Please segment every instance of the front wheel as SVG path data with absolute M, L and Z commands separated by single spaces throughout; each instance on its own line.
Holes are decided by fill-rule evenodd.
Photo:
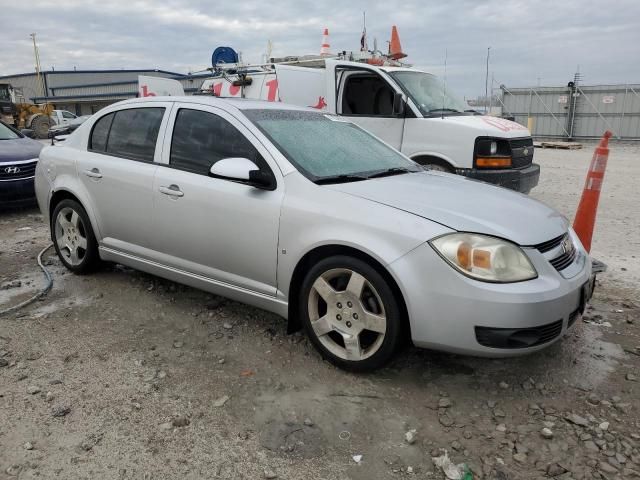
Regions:
M 79 203 L 70 199 L 65 199 L 55 207 L 52 217 L 51 231 L 55 249 L 62 262 L 67 268 L 75 273 L 84 274 L 93 269 L 99 261 L 98 246 L 87 213 Z
M 381 367 L 391 359 L 401 343 L 403 325 L 401 311 L 392 289 L 382 275 L 368 264 L 360 259 L 346 256 L 334 256 L 321 261 L 308 271 L 302 286 L 299 311 L 303 314 L 302 320 L 311 341 L 322 356 L 338 367 L 353 371 L 370 371 Z

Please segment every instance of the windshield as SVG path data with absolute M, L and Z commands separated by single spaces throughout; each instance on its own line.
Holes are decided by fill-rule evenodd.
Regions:
M 8 86 L 0 84 L 0 100 L 8 101 L 12 100 L 11 99 Z
M 20 135 L 14 131 L 14 130 L 7 126 L 3 123 L 0 122 L 0 140 L 10 140 L 20 138 Z
M 419 108 L 422 114 L 426 116 L 430 115 L 451 114 L 462 113 L 469 110 L 468 106 L 445 88 L 445 84 L 433 75 L 427 73 L 416 71 L 393 71 L 388 74 L 393 77 L 400 85 L 405 92 Z
M 244 110 L 245 115 L 261 130 L 301 173 L 313 181 L 320 183 L 333 183 L 327 180 L 336 180 L 334 182 L 363 180 L 370 176 L 380 176 L 386 172 L 393 174 L 421 171 L 419 166 L 359 127 L 349 122 L 334 120 L 324 114 L 312 111 L 270 110 Z

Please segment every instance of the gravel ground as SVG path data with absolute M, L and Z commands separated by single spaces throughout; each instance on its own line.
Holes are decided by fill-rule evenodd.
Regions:
M 55 279 L 53 290 L 43 299 L 17 313 L 0 317 L 0 478 L 123 479 L 327 479 L 446 478 L 432 460 L 446 451 L 454 463 L 465 463 L 478 479 L 591 479 L 640 478 L 639 364 L 640 192 L 632 179 L 640 178 L 639 147 L 613 144 L 602 198 L 592 254 L 609 265 L 608 272 L 600 276 L 594 300 L 586 315 L 562 341 L 538 354 L 507 360 L 477 359 L 409 348 L 387 369 L 367 376 L 344 373 L 323 362 L 302 335 L 286 336 L 284 322 L 274 315 L 116 265 L 106 266 L 91 276 L 68 275 L 53 255 L 44 258 Z M 0 305 L 7 306 L 26 298 L 44 283 L 34 257 L 48 243 L 48 231 L 36 209 L 0 213 Z M 537 150 L 536 158 L 542 166 L 541 184 L 531 194 L 572 218 L 592 153 L 592 145 L 577 151 Z

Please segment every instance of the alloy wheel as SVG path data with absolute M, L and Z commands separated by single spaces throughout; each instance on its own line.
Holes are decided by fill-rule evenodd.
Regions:
M 87 252 L 87 235 L 84 223 L 78 212 L 68 206 L 59 211 L 55 223 L 55 239 L 60 253 L 66 262 L 72 266 L 79 266 L 83 261 Z
M 344 268 L 327 270 L 315 280 L 310 290 L 308 301 L 308 309 L 311 327 L 318 339 L 331 353 L 344 360 L 361 361 L 374 355 L 381 348 L 387 329 L 387 319 L 383 303 L 380 296 L 372 284 L 360 273 Z

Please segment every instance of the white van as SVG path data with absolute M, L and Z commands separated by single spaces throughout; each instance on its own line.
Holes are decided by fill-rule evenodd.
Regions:
M 201 92 L 224 97 L 241 97 L 277 101 L 320 109 L 328 113 L 346 117 L 374 134 L 418 163 L 437 169 L 481 180 L 527 193 L 538 184 L 540 170 L 538 165 L 533 163 L 533 141 L 526 127 L 508 120 L 480 114 L 471 110 L 451 93 L 435 75 L 414 68 L 372 65 L 367 63 L 330 59 L 323 59 L 300 66 L 275 63 L 261 68 L 237 70 L 228 69 L 203 82 Z

